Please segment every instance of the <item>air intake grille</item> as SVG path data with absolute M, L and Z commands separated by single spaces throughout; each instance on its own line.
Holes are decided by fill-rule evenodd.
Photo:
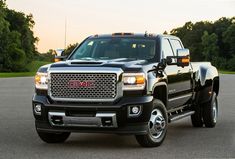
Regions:
M 50 93 L 53 98 L 63 98 L 84 99 L 114 99 L 116 96 L 116 90 L 117 76 L 116 74 L 100 73 L 51 73 L 51 79 L 49 83 L 50 90 L 51 92 Z

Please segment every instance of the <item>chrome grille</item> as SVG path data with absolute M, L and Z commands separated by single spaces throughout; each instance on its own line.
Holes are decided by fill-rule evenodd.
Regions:
M 56 99 L 66 98 L 77 99 L 113 99 L 116 97 L 117 91 L 116 85 L 117 81 L 117 75 L 112 73 L 60 73 L 51 73 L 50 76 L 50 80 L 49 85 L 51 98 L 52 97 Z M 93 83 L 92 87 L 82 86 L 74 87 L 70 87 L 69 85 L 70 81 L 77 81 L 81 82 L 92 81 Z

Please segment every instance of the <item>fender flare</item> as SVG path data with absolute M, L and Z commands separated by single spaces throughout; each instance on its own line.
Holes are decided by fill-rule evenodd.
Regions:
M 156 97 L 157 93 L 156 95 L 157 87 L 164 87 L 165 91 L 164 93 L 165 93 L 164 95 L 162 91 L 161 94 L 161 95 L 159 99 L 165 104 L 165 105 L 167 109 L 168 103 L 168 90 L 167 83 L 164 81 L 160 81 L 162 82 L 155 83 L 152 88 L 152 96 L 155 97 Z
M 212 93 L 213 91 L 217 91 L 217 95 L 218 94 L 218 88 L 216 88 L 217 90 L 214 90 L 215 88 L 213 88 L 215 81 L 218 82 L 219 82 L 219 77 L 217 69 L 213 66 L 204 65 L 200 65 L 198 71 L 195 72 L 195 93 L 196 91 L 195 100 L 196 104 L 200 104 L 208 102 L 212 97 Z

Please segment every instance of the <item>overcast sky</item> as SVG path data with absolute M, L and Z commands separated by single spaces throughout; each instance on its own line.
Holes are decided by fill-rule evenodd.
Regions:
M 146 31 L 153 33 L 162 33 L 166 30 L 169 31 L 173 28 L 183 25 L 185 22 L 190 21 L 194 22 L 203 20 L 214 21 L 224 16 L 229 17 L 235 16 L 235 0 L 7 0 L 8 7 L 15 10 L 24 12 L 27 14 L 32 13 L 36 24 L 34 28 L 35 34 L 40 40 L 37 46 L 40 52 L 45 52 L 51 49 L 64 48 L 65 26 L 65 19 L 67 19 L 67 44 L 78 42 L 80 42 L 89 35 L 106 33 L 121 32 L 134 32 L 143 33 Z

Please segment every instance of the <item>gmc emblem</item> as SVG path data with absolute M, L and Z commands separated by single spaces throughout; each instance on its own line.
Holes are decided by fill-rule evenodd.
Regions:
M 78 88 L 85 87 L 89 88 L 94 87 L 94 85 L 95 81 L 84 81 L 74 80 L 70 80 L 68 83 L 68 87 L 71 88 Z

